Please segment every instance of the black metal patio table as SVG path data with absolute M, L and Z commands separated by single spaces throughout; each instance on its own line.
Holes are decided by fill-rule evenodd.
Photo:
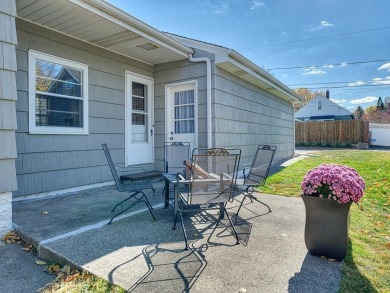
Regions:
M 173 209 L 173 219 L 175 219 L 175 216 L 177 212 L 178 208 L 177 203 L 178 205 L 178 185 L 189 181 L 184 179 L 183 180 L 179 180 L 177 174 L 169 173 L 162 173 L 162 175 L 165 181 L 165 208 L 169 208 L 169 199 L 170 201 L 169 192 L 169 184 L 172 184 L 174 188 Z

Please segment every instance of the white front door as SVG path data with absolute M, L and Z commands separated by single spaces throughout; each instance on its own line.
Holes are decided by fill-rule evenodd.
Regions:
M 168 142 L 189 142 L 191 146 L 191 150 L 197 146 L 197 81 L 192 81 L 190 82 L 181 83 L 166 86 L 166 136 L 165 140 Z
M 153 113 L 153 79 L 128 72 L 126 72 L 126 92 L 125 115 L 125 161 L 126 165 L 130 165 L 148 163 L 154 163 L 153 140 L 154 136 Z

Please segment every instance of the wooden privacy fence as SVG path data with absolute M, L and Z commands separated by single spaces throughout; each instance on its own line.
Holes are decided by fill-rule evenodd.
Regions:
M 362 120 L 341 120 L 339 121 L 317 121 L 295 122 L 295 143 L 299 145 L 345 145 L 363 143 L 361 142 L 369 143 L 369 123 Z

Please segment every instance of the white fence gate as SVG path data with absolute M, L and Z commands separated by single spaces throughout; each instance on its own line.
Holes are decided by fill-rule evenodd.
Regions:
M 390 146 L 390 124 L 383 124 L 369 123 L 369 130 L 371 133 L 371 143 L 372 145 L 381 146 Z

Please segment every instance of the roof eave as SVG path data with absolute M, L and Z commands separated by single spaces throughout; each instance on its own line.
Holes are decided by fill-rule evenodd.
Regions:
M 301 96 L 296 93 L 277 79 L 261 68 L 234 50 L 230 49 L 227 53 L 229 57 L 237 61 L 246 67 L 250 69 L 257 75 L 265 82 L 274 87 L 281 92 L 283 97 L 288 97 L 289 102 L 301 102 L 302 99 Z
M 116 7 L 109 3 L 105 1 L 101 0 L 69 0 L 69 1 L 87 9 L 94 12 L 103 12 L 115 19 L 119 20 L 125 24 L 133 28 L 137 33 L 146 37 L 152 37 L 156 43 L 167 46 L 183 56 L 187 58 L 188 54 L 192 54 L 193 50 L 160 31 L 137 19 Z

